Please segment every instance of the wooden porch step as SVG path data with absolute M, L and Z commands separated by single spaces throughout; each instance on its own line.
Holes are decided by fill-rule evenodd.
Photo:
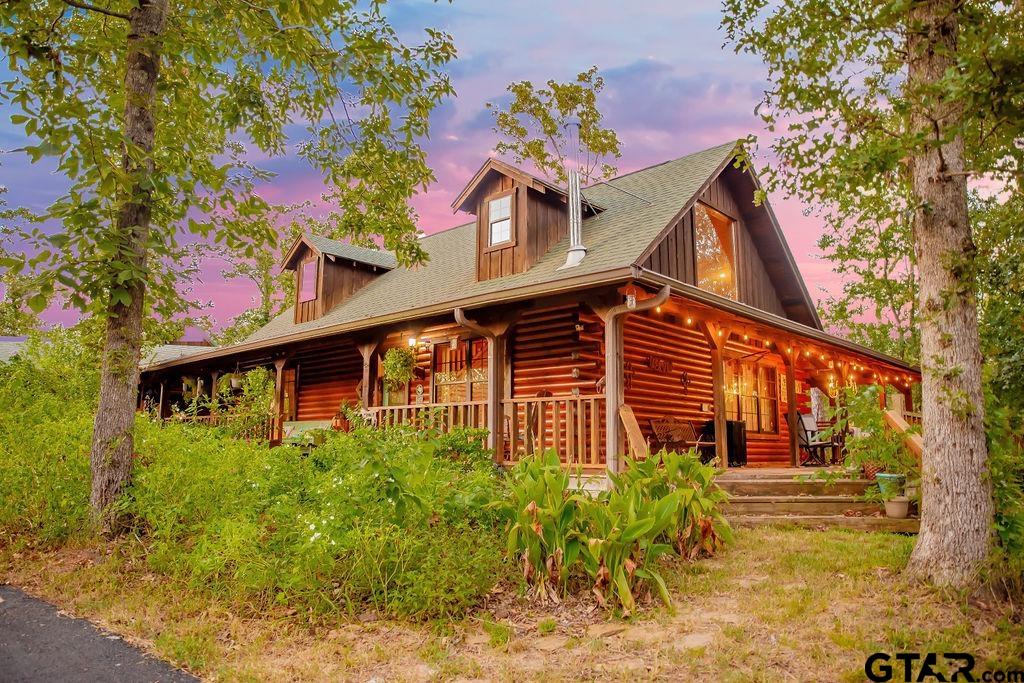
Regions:
M 764 526 L 796 526 L 808 528 L 845 528 L 854 530 L 908 533 L 918 533 L 920 521 L 912 518 L 898 519 L 879 516 L 848 517 L 841 515 L 726 515 L 732 525 L 741 527 Z
M 821 480 L 805 481 L 791 475 L 787 477 L 769 476 L 722 476 L 715 479 L 722 489 L 734 496 L 852 496 L 863 495 L 872 482 L 860 479 L 842 479 L 827 483 Z
M 805 515 L 841 515 L 848 510 L 869 514 L 876 512 L 880 507 L 875 503 L 866 502 L 855 496 L 827 495 L 754 495 L 750 496 L 735 496 L 725 505 L 726 515 L 788 515 L 792 514 Z

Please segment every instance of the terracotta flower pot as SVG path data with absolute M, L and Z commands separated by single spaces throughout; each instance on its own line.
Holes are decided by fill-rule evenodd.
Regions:
M 890 518 L 902 519 L 908 517 L 909 511 L 909 499 L 901 496 L 886 501 L 885 506 L 886 516 Z

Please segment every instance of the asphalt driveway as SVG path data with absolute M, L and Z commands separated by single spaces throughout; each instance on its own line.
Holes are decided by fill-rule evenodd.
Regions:
M 115 635 L 104 632 L 84 619 L 76 619 L 60 614 L 58 609 L 11 586 L 0 586 L 0 682 L 58 682 L 193 683 L 198 679 L 149 655 Z

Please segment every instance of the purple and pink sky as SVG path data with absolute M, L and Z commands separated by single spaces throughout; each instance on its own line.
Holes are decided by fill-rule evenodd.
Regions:
M 448 68 L 458 95 L 433 112 L 431 139 L 425 144 L 438 182 L 414 201 L 422 230 L 430 233 L 465 222 L 465 215 L 452 215 L 450 203 L 497 142 L 485 102 L 502 101 L 506 85 L 514 80 L 568 80 L 595 64 L 607 81 L 600 105 L 608 125 L 618 132 L 622 145 L 620 174 L 764 130 L 753 111 L 766 84 L 764 67 L 754 56 L 733 54 L 719 29 L 721 6 L 717 1 L 644 0 L 627 3 L 616 0 L 565 1 L 521 0 L 497 3 L 492 0 L 456 0 L 452 3 L 423 0 L 398 0 L 387 10 L 396 27 L 411 42 L 424 26 L 440 27 L 452 33 L 460 56 Z M 841 286 L 838 278 L 820 258 L 815 243 L 820 232 L 819 221 L 804 215 L 807 206 L 775 195 L 770 199 L 814 299 Z M 0 156 L 0 185 L 7 186 L 10 205 L 41 208 L 59 194 L 64 182 L 42 164 L 32 165 L 19 152 Z M 195 290 L 212 305 L 208 312 L 221 326 L 252 304 L 254 291 L 241 281 L 225 282 L 219 272 L 228 264 L 210 262 Z M 294 155 L 263 164 L 279 175 L 263 190 L 268 199 L 287 202 L 318 201 L 322 184 Z M 0 148 L 13 151 L 26 143 L 20 132 L 3 117 L 0 126 Z M 67 311 L 47 311 L 44 317 L 50 322 L 67 322 L 75 317 Z

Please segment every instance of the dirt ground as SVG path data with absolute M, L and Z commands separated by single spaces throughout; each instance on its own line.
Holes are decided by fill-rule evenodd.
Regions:
M 46 554 L 0 552 L 5 580 L 124 637 L 163 658 L 206 679 L 239 681 L 338 680 L 608 680 L 863 681 L 866 656 L 874 652 L 967 652 L 976 656 L 976 670 L 1024 670 L 1024 623 L 1012 604 L 939 592 L 906 581 L 901 575 L 914 539 L 898 535 L 788 529 L 743 529 L 723 556 L 690 564 L 680 562 L 664 569 L 674 606 L 650 605 L 629 621 L 612 617 L 584 597 L 558 605 L 533 605 L 507 588 L 497 589 L 485 606 L 461 622 L 425 625 L 386 621 L 366 613 L 356 620 L 314 626 L 290 609 L 249 617 L 156 575 L 114 563 L 92 547 Z

